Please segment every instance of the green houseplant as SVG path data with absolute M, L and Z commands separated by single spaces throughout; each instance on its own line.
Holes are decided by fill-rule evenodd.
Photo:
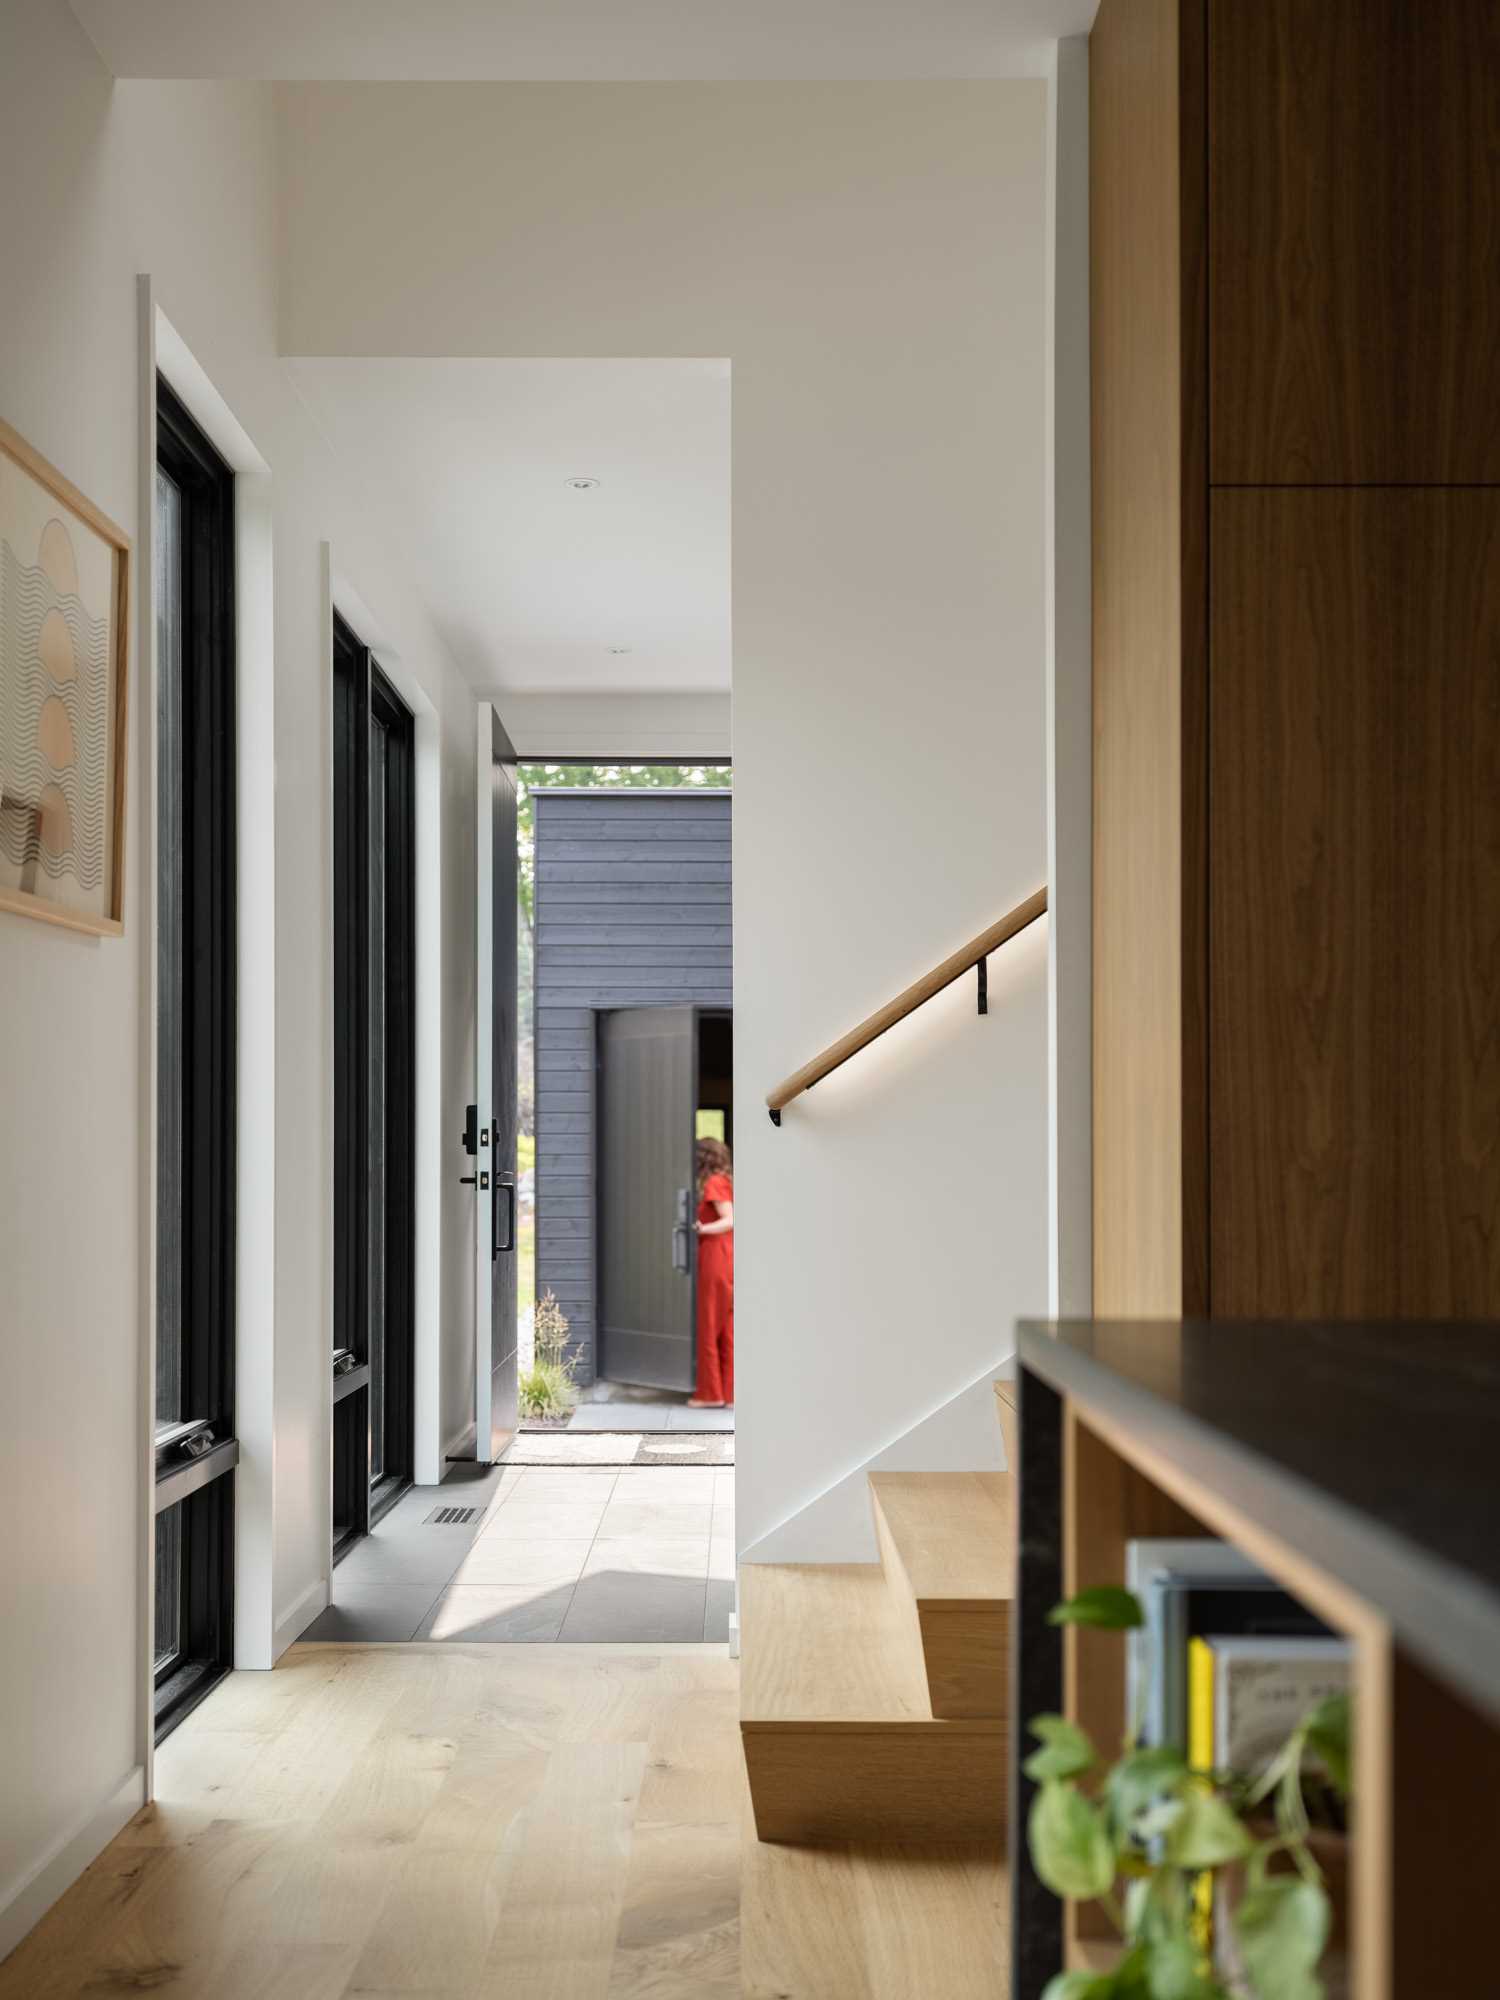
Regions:
M 1322 1702 L 1304 1719 L 1265 1773 L 1195 1772 L 1174 1746 L 1139 1746 L 1134 1723 L 1119 1759 L 1107 1767 L 1085 1732 L 1059 1715 L 1040 1715 L 1030 1725 L 1039 1745 L 1024 1767 L 1038 1787 L 1028 1821 L 1028 1845 L 1038 1876 L 1056 1896 L 1099 1903 L 1121 1936 L 1121 1958 L 1109 1972 L 1064 1972 L 1049 1983 L 1044 2000 L 1325 2000 L 1318 1969 L 1330 1932 L 1330 1902 L 1311 1846 L 1303 1768 L 1315 1759 L 1338 1792 L 1348 1795 L 1350 1718 L 1346 1697 Z M 1084 1592 L 1053 1609 L 1052 1622 L 1121 1631 L 1144 1623 L 1140 1604 L 1128 1591 L 1107 1587 Z M 1228 1953 L 1214 1954 L 1208 1936 L 1215 1885 L 1231 1880 L 1237 1894 L 1217 1900 L 1230 1932 Z M 1270 1826 L 1253 1816 L 1270 1806 Z

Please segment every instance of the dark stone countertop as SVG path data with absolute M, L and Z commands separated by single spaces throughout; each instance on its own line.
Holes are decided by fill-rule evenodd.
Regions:
M 1500 1322 L 1024 1321 L 1019 1329 L 1019 1362 L 1065 1394 L 1119 1422 L 1130 1435 L 1269 1530 L 1383 1613 L 1406 1650 L 1500 1721 Z

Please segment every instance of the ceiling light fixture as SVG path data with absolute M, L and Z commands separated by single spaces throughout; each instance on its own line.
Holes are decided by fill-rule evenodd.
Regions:
M 567 479 L 565 483 L 572 489 L 578 491 L 584 491 L 597 488 L 601 482 L 596 478 L 589 476 L 574 476 Z
M 616 656 L 627 655 L 633 650 L 628 646 L 621 646 L 617 645 L 608 647 L 609 653 Z

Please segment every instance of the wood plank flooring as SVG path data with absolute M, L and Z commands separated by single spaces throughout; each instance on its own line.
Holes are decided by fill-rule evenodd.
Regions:
M 235 1674 L 178 1729 L 157 1758 L 158 1803 L 141 1813 L 0 1969 L 0 2000 L 48 2000 L 148 1992 L 199 2000 L 338 2000 L 420 1994 L 431 2000 L 523 1995 L 529 2000 L 723 2000 L 740 1994 L 738 1915 L 743 1780 L 737 1726 L 738 1672 L 721 1647 L 295 1647 L 275 1672 Z
M 158 1802 L 138 1816 L 0 1968 L 0 2000 L 66 2000 L 147 1993 L 198 2000 L 738 2000 L 928 2000 L 988 2000 L 1005 1989 L 1004 1870 L 993 1850 L 763 1847 L 753 1840 L 738 1732 L 738 1669 L 720 1646 L 452 1645 L 296 1646 L 273 1673 L 235 1673 L 183 1724 L 158 1754 Z

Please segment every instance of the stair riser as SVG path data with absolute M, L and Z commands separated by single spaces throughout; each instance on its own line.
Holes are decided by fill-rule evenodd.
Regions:
M 916 1630 L 922 1651 L 932 1716 L 944 1719 L 1004 1719 L 1008 1713 L 1010 1603 L 999 1601 L 981 1606 L 949 1607 L 921 1606 L 916 1602 L 897 1546 L 877 1496 L 871 1495 L 881 1561 L 888 1586 Z
M 943 1842 L 1003 1839 L 1006 1821 L 1006 1738 L 1003 1730 L 967 1731 L 936 1723 L 930 1729 L 744 1730 L 744 1746 L 758 1838 L 798 1844 L 864 1840 Z
M 1004 1720 L 1008 1715 L 1010 1609 L 1009 1604 L 972 1609 L 918 1607 L 918 1617 L 932 1712 L 937 1718 Z

